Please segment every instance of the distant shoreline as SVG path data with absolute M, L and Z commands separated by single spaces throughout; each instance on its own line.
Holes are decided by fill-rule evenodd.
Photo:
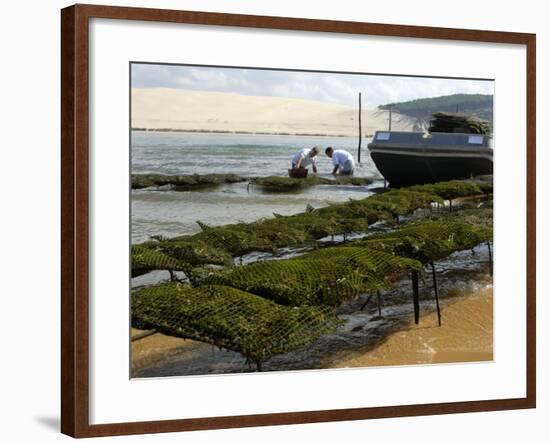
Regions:
M 233 131 L 227 130 L 186 129 L 166 128 L 136 128 L 132 127 L 131 130 L 137 132 L 153 132 L 168 133 L 172 132 L 181 133 L 204 134 L 218 134 L 241 135 L 258 135 L 281 136 L 308 137 L 324 137 L 347 138 L 358 138 L 358 135 L 333 134 L 311 133 L 274 132 L 252 131 L 237 130 Z M 375 134 L 365 134 L 363 138 L 370 138 Z

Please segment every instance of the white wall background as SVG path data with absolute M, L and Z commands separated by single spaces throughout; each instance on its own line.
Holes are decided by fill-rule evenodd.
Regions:
M 70 3 L 57 0 L 42 1 L 29 0 L 3 4 L 0 20 L 0 148 L 0 186 L 2 198 L 0 202 L 0 352 L 0 434 L 2 440 L 54 441 L 65 437 L 59 433 L 59 187 L 59 157 L 60 9 Z M 548 233 L 542 228 L 550 222 L 548 201 L 543 192 L 550 184 L 550 178 L 544 172 L 544 165 L 550 165 L 547 148 L 549 136 L 543 123 L 549 119 L 550 87 L 545 80 L 549 75 L 550 32 L 543 2 L 531 0 L 519 2 L 481 2 L 477 0 L 463 0 L 460 6 L 452 6 L 440 0 L 383 2 L 280 0 L 249 2 L 242 0 L 107 1 L 92 3 L 316 18 L 526 32 L 537 32 L 538 44 L 538 220 L 539 229 L 538 276 L 539 347 L 538 410 L 533 410 L 307 425 L 141 436 L 133 436 L 131 440 L 241 441 L 320 440 L 393 440 L 404 437 L 407 441 L 522 440 L 547 440 L 550 427 L 547 420 L 550 413 L 550 388 L 546 374 L 550 371 L 549 350 L 544 344 L 550 337 L 549 303 L 545 295 L 550 285 L 545 269 L 545 260 L 550 258 L 543 248 L 550 246 Z

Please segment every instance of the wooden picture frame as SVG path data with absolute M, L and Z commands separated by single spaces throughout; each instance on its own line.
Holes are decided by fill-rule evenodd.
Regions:
M 487 411 L 533 408 L 536 404 L 536 295 L 535 291 L 536 253 L 535 211 L 536 81 L 536 39 L 534 34 L 349 22 L 183 11 L 88 5 L 75 5 L 61 10 L 61 52 L 62 58 L 61 118 L 62 144 L 61 167 L 61 251 L 62 288 L 61 307 L 61 432 L 74 437 L 84 437 L 291 424 Z M 285 30 L 291 30 L 428 39 L 517 44 L 526 46 L 527 110 L 527 214 L 527 288 L 526 396 L 506 399 L 377 407 L 198 418 L 91 425 L 89 421 L 89 286 L 89 208 L 89 22 L 90 18 L 150 21 Z

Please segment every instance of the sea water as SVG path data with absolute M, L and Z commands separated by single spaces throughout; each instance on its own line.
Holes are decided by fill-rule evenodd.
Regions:
M 304 147 L 319 147 L 320 151 L 317 161 L 319 175 L 329 177 L 332 169 L 331 160 L 323 153 L 326 147 L 347 149 L 354 157 L 357 165 L 356 176 L 381 177 L 369 155 L 367 145 L 370 139 L 362 139 L 362 162 L 357 164 L 358 139 L 350 137 L 312 137 L 273 135 L 213 134 L 170 132 L 146 132 L 134 131 L 131 135 L 131 174 L 150 173 L 172 175 L 231 173 L 246 177 L 277 175 L 286 176 L 294 154 Z M 144 242 L 154 234 L 169 237 L 197 233 L 200 229 L 197 220 L 210 225 L 220 225 L 239 222 L 250 222 L 277 214 L 287 215 L 305 211 L 307 206 L 320 207 L 333 203 L 370 196 L 372 186 L 339 185 L 335 186 L 314 186 L 296 193 L 284 194 L 265 193 L 245 182 L 185 192 L 164 189 L 143 189 L 131 191 L 132 243 Z

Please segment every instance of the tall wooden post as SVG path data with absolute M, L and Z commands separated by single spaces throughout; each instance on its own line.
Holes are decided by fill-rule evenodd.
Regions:
M 359 132 L 358 130 L 359 135 L 358 148 L 358 163 L 362 162 L 361 161 L 361 153 L 362 133 L 361 114 L 362 114 L 361 109 L 361 104 L 362 106 L 361 99 L 361 92 L 359 92 L 359 97 L 358 118 L 358 126 Z
M 389 110 L 389 124 L 388 131 L 391 132 L 392 128 L 392 110 L 393 106 L 390 105 Z

